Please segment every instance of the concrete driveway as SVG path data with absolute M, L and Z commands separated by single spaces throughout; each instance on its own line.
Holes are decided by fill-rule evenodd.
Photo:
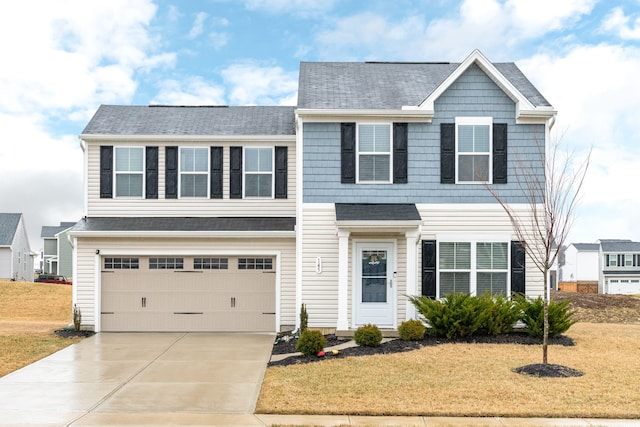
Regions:
M 226 415 L 233 423 L 242 422 L 242 416 L 246 414 L 248 424 L 254 423 L 253 414 L 275 335 L 269 334 L 192 333 L 99 333 L 0 379 L 0 425 L 76 426 L 126 424 L 212 424 L 222 424 Z

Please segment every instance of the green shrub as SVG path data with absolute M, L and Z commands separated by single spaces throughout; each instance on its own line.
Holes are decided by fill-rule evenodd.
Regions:
M 480 328 L 484 317 L 480 315 L 480 307 L 481 303 L 479 299 L 465 293 L 453 293 L 445 296 L 442 300 L 436 300 L 423 296 L 409 296 L 410 299 L 418 311 L 424 318 L 429 327 L 426 331 L 429 335 L 451 339 L 467 337 L 476 334 Z
M 376 325 L 368 324 L 358 328 L 354 335 L 354 339 L 356 343 L 361 346 L 376 347 L 380 345 L 382 341 L 382 333 Z
M 516 303 L 521 313 L 521 319 L 525 326 L 525 331 L 531 336 L 538 338 L 543 338 L 544 334 L 544 302 L 542 298 L 528 299 L 521 295 L 516 298 Z M 559 335 L 567 331 L 571 326 L 577 322 L 573 317 L 576 312 L 569 307 L 570 301 L 566 300 L 561 302 L 549 301 L 548 311 L 549 329 L 549 337 L 551 338 Z
M 301 334 L 303 332 L 307 329 L 308 325 L 308 315 L 305 304 L 303 304 L 305 303 L 301 304 L 300 315 L 300 328 L 299 330 Z
M 296 346 L 296 350 L 300 352 L 305 356 L 309 356 L 316 355 L 319 351 L 323 350 L 326 344 L 326 339 L 320 331 L 307 329 L 301 333 Z
M 487 292 L 484 295 L 477 297 L 478 301 L 479 314 L 481 317 L 481 322 L 478 334 L 493 336 L 511 332 L 515 324 L 520 318 L 520 311 L 515 301 L 513 301 L 501 294 L 492 295 Z
M 411 319 L 412 320 L 403 321 L 400 325 L 398 329 L 400 339 L 407 341 L 416 340 L 422 340 L 424 337 L 426 328 L 423 323 L 419 320 Z

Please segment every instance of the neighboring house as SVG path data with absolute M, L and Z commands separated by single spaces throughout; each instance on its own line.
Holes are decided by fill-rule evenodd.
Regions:
M 524 163 L 543 174 L 539 148 L 545 144 L 556 112 L 513 63 L 492 64 L 477 50 L 460 63 L 301 63 L 297 107 L 225 107 L 101 106 L 80 136 L 87 169 L 85 217 L 69 231 L 74 243 L 74 301 L 82 311 L 83 327 L 101 331 L 275 331 L 297 328 L 300 305 L 306 304 L 310 326 L 349 332 L 367 322 L 392 331 L 416 314 L 406 295 L 441 297 L 450 292 L 521 292 L 535 297 L 543 292 L 542 275 L 525 256 L 508 217 L 485 186 L 490 184 L 506 202 L 525 215 L 532 211 L 515 178 L 516 167 Z
M 599 292 L 607 294 L 640 294 L 640 242 L 634 242 L 630 240 L 623 240 L 601 239 L 598 241 L 599 245 Z
M 62 275 L 70 279 L 73 273 L 72 258 L 73 249 L 68 238 L 68 230 L 75 225 L 75 222 L 61 222 L 59 226 L 43 226 L 41 230 L 41 237 L 44 243 L 43 251 L 42 255 L 43 263 L 42 269 L 44 274 L 49 274 Z
M 600 271 L 599 262 L 599 253 L 600 245 L 597 243 L 571 243 L 566 247 L 560 269 L 559 290 L 578 291 L 580 287 L 588 287 L 598 283 Z
M 34 277 L 33 262 L 35 254 L 31 252 L 22 213 L 0 213 L 0 279 L 9 279 L 23 281 L 33 281 Z

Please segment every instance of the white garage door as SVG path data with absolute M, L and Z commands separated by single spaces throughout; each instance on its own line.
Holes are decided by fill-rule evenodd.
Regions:
M 640 279 L 609 279 L 608 293 L 613 294 L 640 294 Z
M 232 256 L 190 257 L 102 257 L 101 326 L 103 331 L 275 331 L 275 278 L 274 259 L 270 257 L 243 257 Z

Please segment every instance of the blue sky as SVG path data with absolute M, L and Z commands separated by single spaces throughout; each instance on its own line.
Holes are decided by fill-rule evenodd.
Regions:
M 592 242 L 599 238 L 627 238 L 640 241 L 640 200 L 637 173 L 640 169 L 640 0 L 430 0 L 191 0 L 24 0 L 0 4 L 0 35 L 3 65 L 0 69 L 0 128 L 3 132 L 0 153 L 0 212 L 24 212 L 33 251 L 41 249 L 40 226 L 79 219 L 83 214 L 83 160 L 77 137 L 100 104 L 295 105 L 299 61 L 461 61 L 476 47 L 493 62 L 515 62 L 558 111 L 554 135 L 581 157 L 592 146 L 592 161 L 570 242 Z

